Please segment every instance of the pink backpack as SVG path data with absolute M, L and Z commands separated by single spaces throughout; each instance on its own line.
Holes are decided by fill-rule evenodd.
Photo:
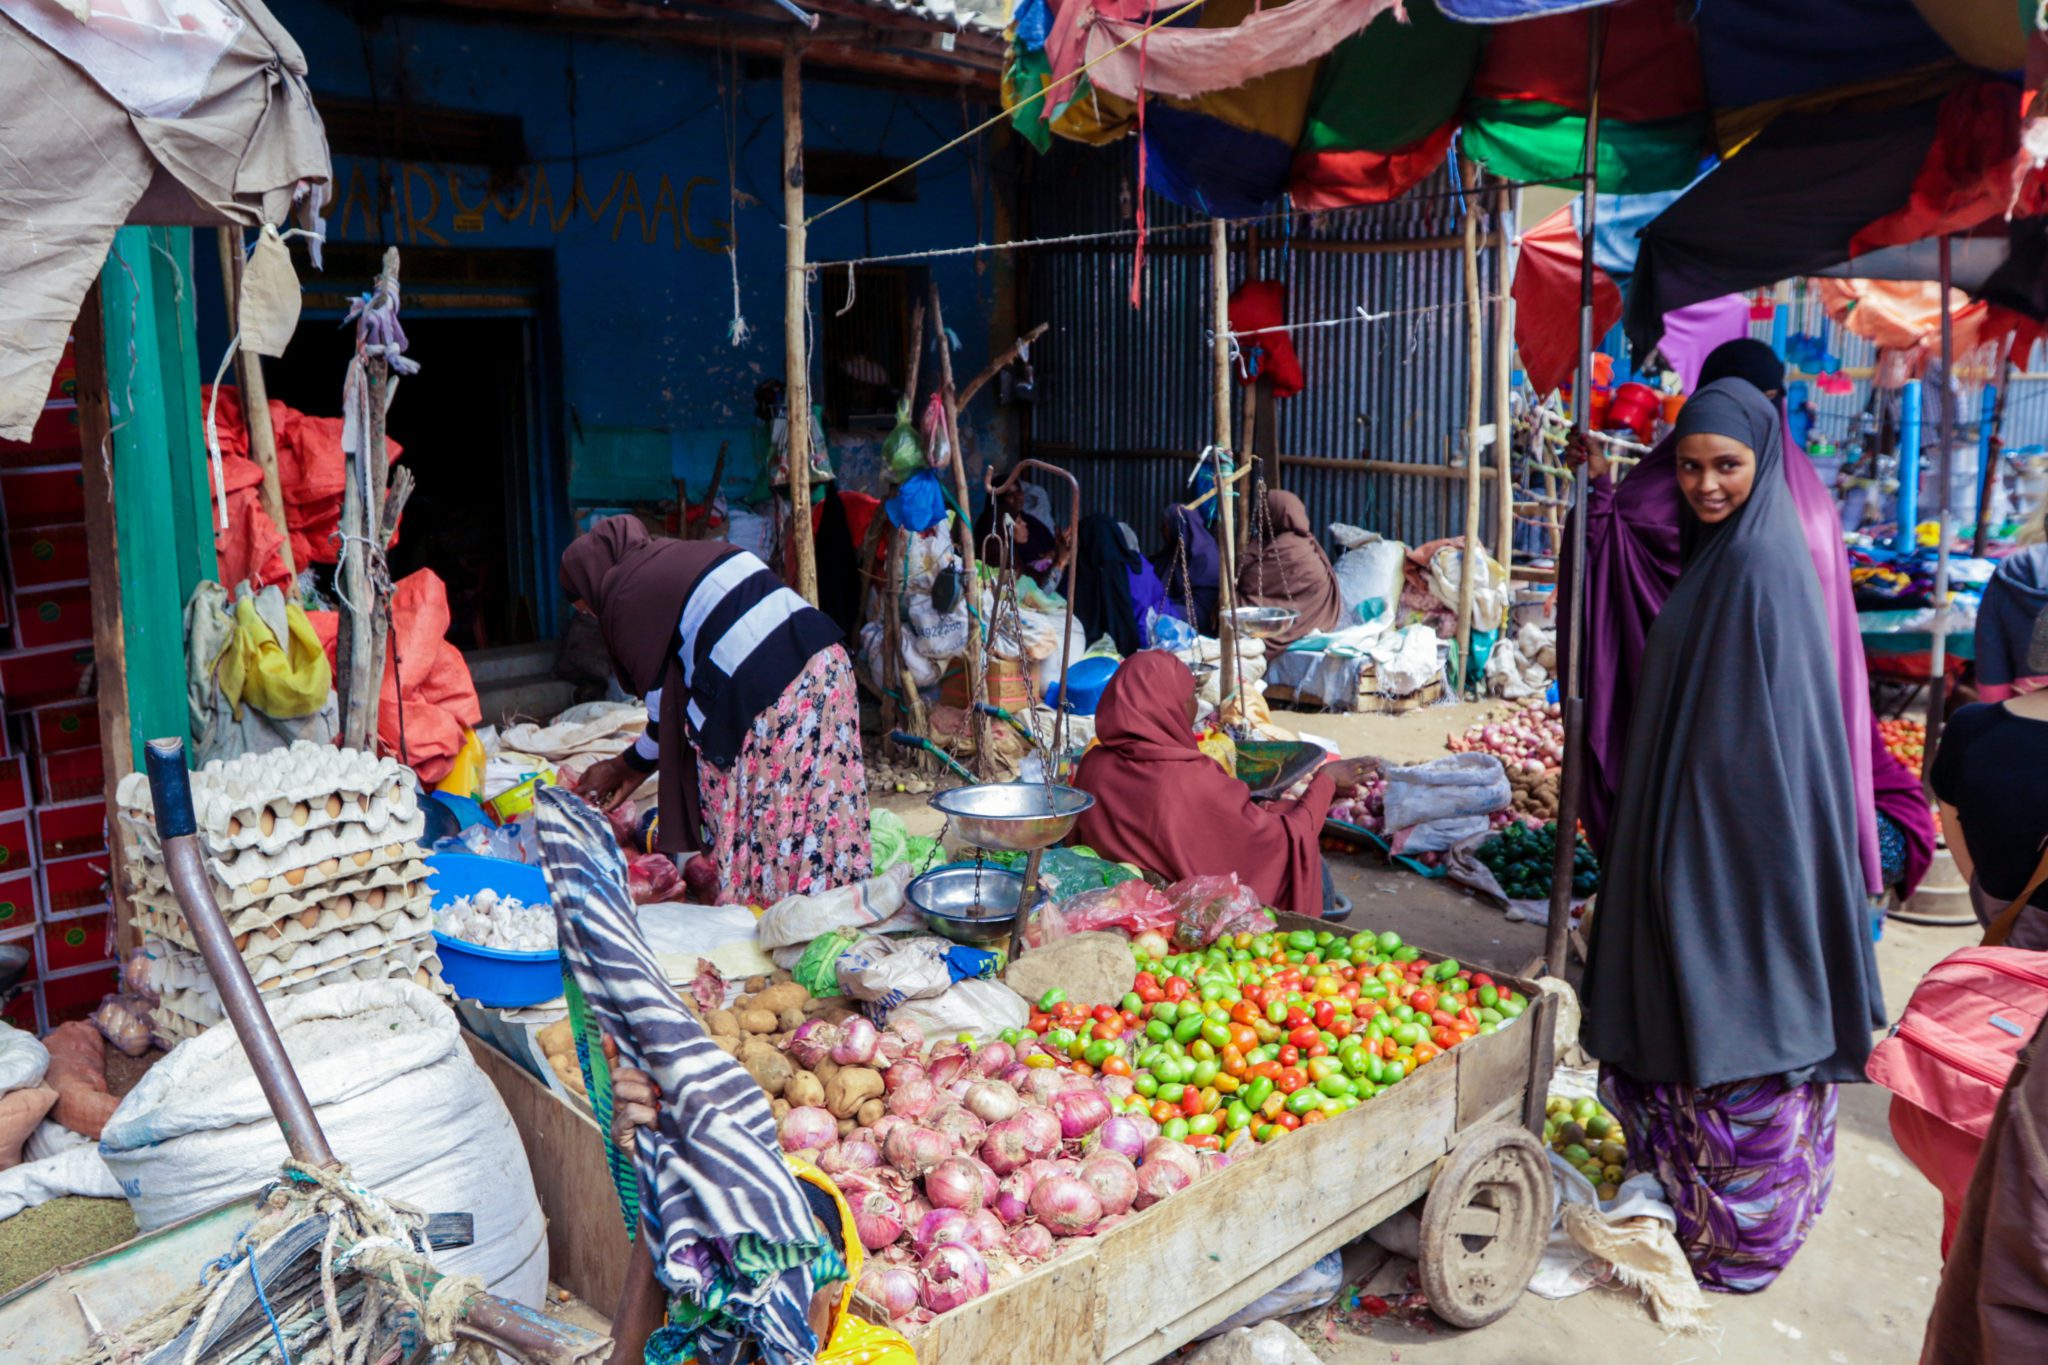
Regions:
M 1872 1052 L 1865 1069 L 1868 1078 L 1930 1114 L 1982 1140 L 2020 1052 L 2048 1016 L 2048 952 L 1987 946 L 1958 949 L 1932 968 L 1915 989 L 1899 1022 Z

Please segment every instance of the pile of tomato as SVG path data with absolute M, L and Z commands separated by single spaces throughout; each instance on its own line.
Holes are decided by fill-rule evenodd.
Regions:
M 1039 1000 L 1026 1029 L 1003 1034 L 1033 1066 L 1067 1065 L 1086 1074 L 1130 1077 L 1133 1092 L 1118 1108 L 1151 1115 L 1165 1134 L 1197 1147 L 1230 1147 L 1241 1141 L 1268 1141 L 1348 1111 L 1471 1037 L 1494 1032 L 1525 1012 L 1527 998 L 1452 959 L 1431 963 L 1392 932 L 1341 937 L 1326 931 L 1229 935 L 1203 951 L 1155 959 L 1139 954 L 1135 988 L 1117 1005 L 1081 1006 L 1053 990 Z

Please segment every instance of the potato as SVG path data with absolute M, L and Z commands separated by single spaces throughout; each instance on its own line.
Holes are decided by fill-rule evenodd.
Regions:
M 750 1008 L 739 1014 L 739 1025 L 744 1032 L 752 1034 L 767 1034 L 775 1032 L 779 1026 L 777 1016 L 768 1010 L 756 1008 Z
M 778 1123 L 787 1116 L 793 1106 L 786 1099 L 776 1099 L 771 1102 L 771 1113 Z
M 843 1139 L 851 1133 L 857 1127 L 853 1119 L 843 1119 L 838 1120 L 837 1128 L 839 1137 Z
M 749 994 L 758 993 L 766 989 L 770 983 L 768 977 L 764 975 L 748 978 L 744 984 L 744 988 Z
M 709 1012 L 703 1019 L 708 1032 L 715 1036 L 738 1036 L 741 1031 L 737 1015 L 732 1010 L 718 1009 Z
M 800 1010 L 809 996 L 803 987 L 792 982 L 773 985 L 760 993 L 753 1002 L 753 1007 L 772 1011 L 779 1014 L 792 1009 Z
M 738 1036 L 718 1035 L 711 1038 L 712 1043 L 731 1056 L 737 1056 L 742 1040 Z
M 771 1097 L 780 1097 L 795 1070 L 789 1059 L 768 1045 L 750 1039 L 741 1048 L 737 1056 L 740 1063 Z
M 884 1093 L 884 1085 L 880 1073 L 868 1067 L 842 1067 L 827 1085 L 825 1107 L 838 1118 L 852 1118 L 866 1101 L 880 1098 Z
M 793 982 L 793 974 L 790 970 L 782 968 L 776 968 L 770 975 L 771 982 L 778 984 Z
M 824 1085 L 813 1072 L 799 1070 L 787 1081 L 782 1097 L 795 1107 L 817 1107 L 824 1105 L 825 1091 Z
M 778 1030 L 783 1033 L 792 1033 L 806 1021 L 801 1007 L 791 1007 L 783 1010 L 778 1016 Z
M 811 1069 L 822 1085 L 829 1087 L 841 1068 L 839 1064 L 833 1061 L 828 1057 L 823 1057 Z
M 885 1100 L 872 1098 L 861 1105 L 856 1116 L 856 1121 L 859 1127 L 872 1127 L 886 1112 Z
M 551 1057 L 563 1053 L 574 1054 L 574 1033 L 570 1020 L 564 1019 L 548 1025 L 538 1031 L 538 1041 L 544 1055 Z

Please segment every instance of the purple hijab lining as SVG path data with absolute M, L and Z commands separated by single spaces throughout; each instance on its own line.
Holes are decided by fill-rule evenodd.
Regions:
M 1588 768 L 1582 817 L 1595 846 L 1604 852 L 1646 638 L 1650 625 L 1670 595 L 1680 570 L 1679 529 L 1681 496 L 1676 482 L 1675 441 L 1667 436 L 1618 486 L 1606 477 L 1591 481 L 1588 498 L 1585 679 Z M 1864 657 L 1837 508 L 1786 428 L 1784 472 L 1822 591 L 1847 735 L 1874 735 Z M 1861 865 L 1873 895 L 1881 886 L 1881 873 L 1870 746 L 1850 743 Z

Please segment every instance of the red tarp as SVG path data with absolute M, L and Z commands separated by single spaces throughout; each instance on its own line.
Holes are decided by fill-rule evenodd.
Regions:
M 444 638 L 452 620 L 444 584 L 430 569 L 420 569 L 395 584 L 390 603 L 392 625 L 379 703 L 378 748 L 414 768 L 429 787 L 446 778 L 462 745 L 464 727 L 474 728 L 481 720 L 480 702 L 469 670 L 460 650 Z M 313 612 L 308 614 L 332 663 L 337 658 L 338 613 Z M 404 681 L 403 742 L 402 746 L 398 678 Z
M 1555 212 L 1523 235 L 1513 289 L 1516 343 L 1524 368 L 1537 394 L 1548 394 L 1570 379 L 1578 360 L 1581 249 L 1569 205 Z M 1622 295 L 1611 278 L 1595 268 L 1593 336 L 1601 339 L 1622 315 Z

